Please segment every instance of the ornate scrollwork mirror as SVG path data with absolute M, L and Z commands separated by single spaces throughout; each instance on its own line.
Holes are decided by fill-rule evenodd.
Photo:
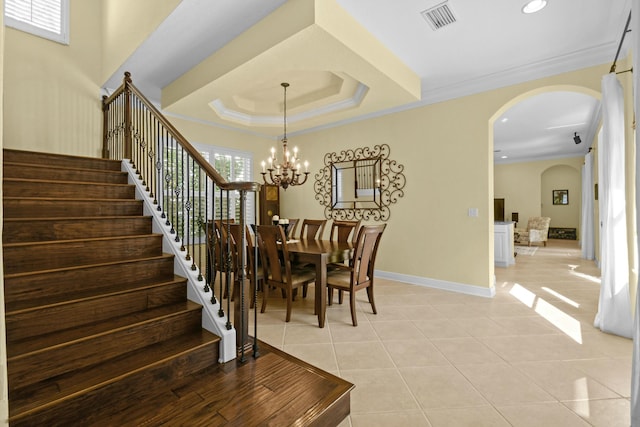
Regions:
M 348 219 L 386 221 L 390 216 L 390 205 L 397 202 L 404 195 L 405 177 L 403 173 L 404 166 L 389 158 L 390 148 L 386 143 L 372 148 L 367 147 L 350 150 L 344 150 L 339 153 L 327 153 L 324 158 L 324 166 L 315 176 L 315 186 L 316 200 L 325 207 L 325 218 L 330 219 Z

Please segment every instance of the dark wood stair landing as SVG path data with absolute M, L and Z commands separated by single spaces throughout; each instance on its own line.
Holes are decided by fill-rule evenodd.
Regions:
M 248 354 L 244 364 L 236 360 L 209 368 L 204 371 L 178 381 L 160 397 L 148 402 L 142 399 L 126 413 L 103 420 L 92 420 L 93 425 L 205 426 L 323 426 L 336 426 L 350 414 L 350 392 L 354 386 L 350 383 L 279 350 L 263 342 L 259 342 L 260 356 L 255 359 Z

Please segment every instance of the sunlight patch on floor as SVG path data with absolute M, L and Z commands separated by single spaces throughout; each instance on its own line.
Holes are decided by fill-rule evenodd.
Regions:
M 582 345 L 582 334 L 580 322 L 526 288 L 515 282 L 509 293 L 514 297 L 529 308 L 533 308 L 535 312 L 548 321 L 566 335 L 578 343 Z M 546 287 L 542 287 L 542 289 L 574 307 L 579 307 L 579 304 Z
M 536 303 L 535 311 L 561 331 L 578 343 L 582 345 L 582 335 L 580 322 L 548 302 L 539 297 Z
M 546 287 L 542 287 L 541 289 L 548 293 L 549 293 L 554 296 L 566 303 L 576 308 L 580 308 L 580 304 L 551 289 Z
M 577 272 L 574 270 L 570 270 L 569 272 L 570 274 L 590 281 L 594 283 L 600 284 L 601 282 L 601 278 L 596 276 L 588 275 L 583 273 Z
M 572 409 L 581 416 L 585 418 L 589 418 L 591 414 L 590 409 L 589 395 L 587 377 L 582 377 L 574 382 L 574 403 Z
M 532 308 L 536 298 L 536 294 L 532 292 L 520 285 L 516 283 L 511 289 L 509 293 L 524 304 L 530 308 Z

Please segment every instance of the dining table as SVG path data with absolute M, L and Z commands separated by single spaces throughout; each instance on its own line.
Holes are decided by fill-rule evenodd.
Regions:
M 315 308 L 318 319 L 319 328 L 323 328 L 325 324 L 325 320 L 327 300 L 326 280 L 327 278 L 327 265 L 330 263 L 343 262 L 349 259 L 354 247 L 353 242 L 340 242 L 325 240 L 303 239 L 287 240 L 287 249 L 292 262 L 314 264 L 316 272 L 315 291 Z

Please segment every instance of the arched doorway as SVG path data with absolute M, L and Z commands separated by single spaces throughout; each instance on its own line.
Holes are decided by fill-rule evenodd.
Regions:
M 596 135 L 600 119 L 599 105 L 600 93 L 588 88 L 569 85 L 559 85 L 540 88 L 522 94 L 505 103 L 489 120 L 489 134 L 492 151 L 510 145 L 504 145 L 505 139 L 512 138 L 510 150 L 517 154 L 510 158 L 504 151 L 494 152 L 493 174 L 493 198 L 504 198 L 507 219 L 511 219 L 511 213 L 518 213 L 519 227 L 525 227 L 529 217 L 540 216 L 547 207 L 560 216 L 557 227 L 561 227 L 578 212 L 574 228 L 579 228 L 581 189 L 581 179 L 580 172 L 583 159 Z M 543 175 L 548 170 L 551 178 L 555 172 L 573 170 L 577 177 L 569 180 L 573 190 L 569 192 L 570 198 L 570 208 L 565 210 L 553 209 L 552 190 L 569 190 L 564 188 L 553 188 L 555 180 L 543 184 Z M 544 99 L 557 104 L 566 101 L 560 108 L 548 108 L 555 114 L 531 113 L 531 108 L 545 109 Z M 578 117 L 573 112 L 582 106 L 572 107 L 572 103 L 591 102 L 591 113 Z M 580 144 L 573 141 L 574 132 L 581 136 Z M 511 124 L 511 128 L 507 129 L 506 123 Z M 509 131 L 501 134 L 505 128 Z M 525 134 L 533 135 L 530 139 Z M 501 157 L 507 155 L 506 160 Z M 557 165 L 560 169 L 553 169 Z

